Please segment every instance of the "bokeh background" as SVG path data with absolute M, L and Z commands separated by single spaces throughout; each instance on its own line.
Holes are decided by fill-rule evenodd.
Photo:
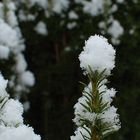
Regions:
M 34 20 L 20 20 L 19 11 L 25 9 L 23 8 L 25 3 L 19 2 L 16 12 L 16 14 L 19 19 L 19 26 L 25 40 L 26 48 L 24 52 L 25 57 L 28 64 L 28 68 L 34 73 L 36 81 L 35 84 L 27 95 L 30 103 L 30 108 L 24 115 L 26 124 L 27 123 L 34 127 L 36 133 L 38 133 L 42 136 L 42 140 L 69 140 L 75 129 L 75 127 L 72 121 L 74 117 L 73 112 L 74 112 L 73 107 L 79 97 L 81 96 L 82 88 L 78 81 L 88 82 L 86 78 L 82 73 L 79 64 L 78 56 L 83 48 L 85 41 L 90 35 L 99 34 L 105 36 L 114 47 L 116 50 L 116 67 L 112 72 L 113 74 L 110 78 L 110 82 L 107 86 L 115 87 L 118 92 L 113 104 L 118 108 L 118 112 L 120 116 L 122 127 L 118 132 L 113 134 L 106 138 L 106 140 L 140 140 L 140 81 L 140 6 L 140 0 L 97 0 L 68 0 L 48 0 L 51 4 L 45 9 L 36 4 L 26 9 L 28 14 L 38 14 Z M 35 26 L 39 21 L 43 21 L 47 28 L 47 34 L 42 34 L 34 30 Z M 11 61 L 0 62 L 2 73 L 8 70 L 8 65 L 10 68 Z M 85 6 L 81 1 L 85 1 L 89 4 Z M 5 75 L 8 79 L 8 71 Z M 28 6 L 28 1 L 25 6 Z M 7 67 L 5 68 L 5 63 Z

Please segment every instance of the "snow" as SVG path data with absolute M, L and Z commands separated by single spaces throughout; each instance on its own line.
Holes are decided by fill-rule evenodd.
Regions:
M 24 39 L 23 39 L 21 31 L 19 27 L 17 18 L 16 13 L 17 7 L 16 7 L 14 2 L 8 1 L 6 1 L 3 6 L 3 3 L 0 3 L 0 13 L 1 11 L 0 18 L 0 59 L 5 59 L 8 61 L 10 57 L 8 56 L 13 56 L 13 58 L 14 62 L 15 62 L 11 68 L 12 74 L 10 75 L 11 79 L 10 77 L 9 87 L 16 91 L 14 96 L 19 97 L 21 96 L 21 93 L 26 93 L 28 90 L 29 92 L 28 87 L 33 86 L 35 80 L 33 74 L 26 72 L 27 70 L 27 64 L 23 54 L 23 52 L 25 49 Z M 22 73 L 26 73 L 28 74 L 24 74 L 29 76 L 27 83 L 25 83 L 25 78 L 21 78 L 23 79 L 22 83 L 19 81 L 21 77 L 24 77 L 21 75 L 25 75 Z M 5 5 L 8 9 L 6 13 L 7 14 L 4 14 L 3 9 Z M 27 77 L 26 78 L 27 80 Z M 17 89 L 19 90 L 16 90 Z
M 25 112 L 29 110 L 30 108 L 30 103 L 31 102 L 27 101 L 23 103 L 23 107 Z
M 54 13 L 61 14 L 62 12 L 63 11 L 67 9 L 69 5 L 69 1 L 67 0 L 52 0 L 51 4 L 52 6 L 52 10 Z
M 113 20 L 111 25 L 108 30 L 108 32 L 112 37 L 112 42 L 115 44 L 119 44 L 120 42 L 118 38 L 124 33 L 124 29 L 123 28 L 119 22 L 120 21 L 114 20 Z
M 15 14 L 16 8 L 15 4 L 12 2 L 7 2 L 7 6 L 8 10 L 6 14 L 7 23 L 12 27 L 14 27 L 18 26 L 18 23 L 17 18 Z
M 114 88 L 108 89 L 107 86 L 103 85 L 102 85 L 99 90 L 100 93 L 104 91 L 105 91 L 102 95 L 102 102 L 103 104 L 108 103 L 108 105 L 109 107 L 113 99 L 111 98 L 115 97 L 116 93 L 116 90 Z
M 78 15 L 74 12 L 76 11 L 70 11 L 68 15 L 69 19 L 78 19 Z
M 5 89 L 6 89 L 8 81 L 3 78 L 3 75 L 2 77 L 0 73 L 0 101 L 7 97 L 8 97 L 8 95 Z
M 21 73 L 22 73 L 26 70 L 27 66 L 27 64 L 23 55 L 24 54 L 18 54 L 15 59 L 16 61 L 16 68 L 15 66 L 16 72 Z
M 84 4 L 84 9 L 83 7 L 84 12 L 91 14 L 93 16 L 95 16 L 103 12 L 103 7 L 104 3 L 103 0 L 92 0 L 90 1 L 85 1 Z
M 34 28 L 37 33 L 43 35 L 47 35 L 48 33 L 46 25 L 44 22 L 40 21 L 35 27 L 36 28 Z
M 7 127 L 1 126 L 0 129 L 0 139 L 5 140 L 12 140 L 10 139 L 17 140 L 26 140 L 24 139 L 29 140 L 39 140 L 41 139 L 39 135 L 34 134 L 33 130 L 34 131 L 32 127 L 30 127 L 23 125 L 21 125 L 17 127 Z
M 29 0 L 30 7 L 34 6 L 36 4 L 43 8 L 44 9 L 48 8 L 47 7 L 47 3 L 48 4 L 47 0 Z
M 123 3 L 125 1 L 123 0 L 117 0 L 118 3 Z
M 2 20 L 0 18 L 0 44 L 3 45 L 8 46 L 13 48 L 17 46 L 18 44 L 18 39 L 16 31 L 13 29 L 6 23 Z
M 118 10 L 118 6 L 115 4 L 113 4 L 110 10 L 110 13 L 113 13 L 117 11 Z
M 75 0 L 75 2 L 81 4 L 83 7 L 83 12 L 89 14 L 94 17 L 95 16 L 97 16 L 104 13 L 104 6 L 105 2 L 102 0 L 90 0 L 92 1 L 84 0 Z M 106 0 L 106 2 L 108 5 L 111 5 L 111 1 L 110 0 Z
M 5 104 L 1 111 L 0 115 L 0 119 L 3 120 L 4 124 L 8 126 L 16 126 L 23 123 L 23 119 L 22 117 L 23 111 L 23 107 L 21 103 L 19 103 L 19 101 L 11 99 L 9 99 Z
M 71 140 L 85 140 L 82 135 L 84 135 L 86 137 L 90 138 L 90 136 L 88 132 L 84 129 L 81 127 L 77 128 L 77 130 L 75 131 L 75 135 L 73 136 L 71 136 Z M 89 131 L 91 130 L 85 126 Z M 81 135 L 81 133 L 82 133 L 82 134 Z
M 36 18 L 36 16 L 31 14 L 28 14 L 28 15 L 23 12 L 25 11 L 21 10 L 20 10 L 18 14 L 18 16 L 21 22 L 22 21 L 34 21 Z
M 7 85 L 7 80 L 5 80 L 0 74 L 0 99 L 2 99 L 2 101 L 0 103 L 0 121 L 1 119 L 0 128 L 0 139 L 3 140 L 12 140 L 10 139 L 17 140 L 25 140 L 26 137 L 26 140 L 41 140 L 40 136 L 35 134 L 33 128 L 25 125 L 23 123 L 23 118 L 22 116 L 23 112 L 23 108 L 22 104 L 18 101 L 13 99 L 9 99 L 9 97 L 5 89 L 6 89 Z
M 119 117 L 120 116 L 116 113 L 117 109 L 113 106 L 110 107 L 105 111 L 101 114 L 98 116 L 102 119 L 103 123 L 105 123 L 110 126 L 110 130 L 109 130 L 104 131 L 104 134 L 108 133 L 110 131 L 110 132 L 113 131 L 118 131 L 121 127 Z
M 74 112 L 75 116 L 73 120 L 75 123 L 77 127 L 77 129 L 74 136 L 71 136 L 71 140 L 85 140 L 85 138 L 90 139 L 91 139 L 91 135 L 95 135 L 92 128 L 97 128 L 98 126 L 98 121 L 100 121 L 100 127 L 101 131 L 97 132 L 99 130 L 94 130 L 96 131 L 98 136 L 104 136 L 110 132 L 118 131 L 121 127 L 121 124 L 119 118 L 119 114 L 117 114 L 117 109 L 113 106 L 111 104 L 116 94 L 116 90 L 113 88 L 107 89 L 109 88 L 105 85 L 107 84 L 107 79 L 104 79 L 100 81 L 95 75 L 95 70 L 99 75 L 102 71 L 102 70 L 106 69 L 105 73 L 106 74 L 101 76 L 100 78 L 102 78 L 106 75 L 108 75 L 107 76 L 111 74 L 111 70 L 114 68 L 115 64 L 115 51 L 112 46 L 108 43 L 106 38 L 102 37 L 103 36 L 94 35 L 89 38 L 85 43 L 84 52 L 83 50 L 79 56 L 80 64 L 81 68 L 85 70 L 86 74 L 90 72 L 89 69 L 89 65 L 94 73 L 89 73 L 93 76 L 92 77 L 96 77 L 96 80 L 93 78 L 92 81 L 89 77 L 90 82 L 84 89 L 82 95 L 78 100 L 78 101 L 74 106 Z
M 8 59 L 10 51 L 11 50 L 7 47 L 2 45 L 0 45 L 0 59 Z
M 91 36 L 85 43 L 84 49 L 79 56 L 80 63 L 80 67 L 87 73 L 89 72 L 89 66 L 91 67 L 92 71 L 98 71 L 100 72 L 106 69 L 106 73 L 108 76 L 113 68 L 114 68 L 115 64 L 115 51 L 111 44 L 108 43 L 107 39 L 101 36 L 95 35 L 93 36 Z
M 19 82 L 21 82 L 22 85 L 29 86 L 33 86 L 35 83 L 35 79 L 33 74 L 29 71 L 26 71 L 22 73 L 20 77 Z
M 72 29 L 76 27 L 77 25 L 77 23 L 76 22 L 72 22 L 67 24 L 67 28 L 71 30 Z

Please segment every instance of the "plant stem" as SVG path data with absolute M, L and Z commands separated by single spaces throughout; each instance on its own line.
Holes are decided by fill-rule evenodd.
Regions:
M 94 110 L 95 108 L 95 113 L 99 113 L 99 97 L 98 99 L 99 95 L 97 84 L 98 81 L 97 80 L 94 84 L 93 81 L 91 81 L 92 85 L 92 89 L 93 99 L 92 103 L 93 105 Z M 92 127 L 94 128 L 91 128 L 92 135 L 91 140 L 100 140 L 100 136 L 98 135 L 96 126 Z
M 92 135 L 91 140 L 101 140 L 98 134 L 97 135 L 97 131 L 95 127 L 93 127 L 92 131 Z
M 105 0 L 104 3 L 104 15 L 105 27 L 105 33 L 107 33 L 107 30 L 108 26 L 107 28 L 108 24 L 108 10 L 109 8 L 107 0 Z
M 6 0 L 3 0 L 3 4 L 4 8 L 3 6 L 4 10 L 3 8 L 4 14 L 4 18 L 6 20 L 4 21 L 8 23 L 7 14 L 8 10 L 9 10 L 7 6 L 7 3 L 10 1 Z

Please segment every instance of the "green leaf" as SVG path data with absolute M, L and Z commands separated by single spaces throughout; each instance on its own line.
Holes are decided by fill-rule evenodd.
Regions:
M 92 136 L 91 131 L 90 133 L 90 129 L 89 131 L 84 125 L 83 128 L 87 131 L 90 136 Z
M 85 138 L 81 131 L 80 132 L 84 140 L 88 140 L 86 139 Z
M 108 109 L 108 102 L 106 103 L 102 105 L 101 104 L 100 110 L 101 108 L 101 112 L 102 112 Z
M 84 140 L 90 140 L 90 138 L 82 134 L 81 130 L 80 132 Z
M 99 79 L 100 77 L 101 79 L 102 75 L 103 77 L 106 71 L 106 69 L 104 69 L 99 75 Z M 107 77 L 107 76 L 106 75 L 106 77 Z
M 87 111 L 91 111 L 90 108 L 82 103 L 80 103 Z
M 107 91 L 103 91 L 99 93 L 100 95 L 100 96 Z
M 80 81 L 78 82 L 85 87 L 88 86 L 86 84 Z
M 83 95 L 90 103 L 92 99 L 88 96 L 87 95 Z
M 87 94 L 88 94 L 88 96 L 92 99 L 93 99 L 93 95 L 89 93 L 84 90 L 83 92 Z

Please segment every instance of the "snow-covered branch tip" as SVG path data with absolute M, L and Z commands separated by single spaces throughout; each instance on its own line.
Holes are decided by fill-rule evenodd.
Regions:
M 22 104 L 18 101 L 13 99 L 10 99 L 8 93 L 7 94 L 6 89 L 8 81 L 3 78 L 1 74 L 0 75 L 0 139 L 3 140 L 12 140 L 10 139 L 17 140 L 39 140 L 41 139 L 40 136 L 35 134 L 33 128 L 26 125 L 24 125 L 23 120 L 22 113 L 23 115 L 23 108 Z
M 120 124 L 119 115 L 116 113 L 117 109 L 113 106 L 111 106 L 112 100 L 116 93 L 116 91 L 114 88 L 108 89 L 106 85 L 107 83 L 107 77 L 111 74 L 111 70 L 114 68 L 115 64 L 115 51 L 113 47 L 108 43 L 107 39 L 101 36 L 95 35 L 96 36 L 92 36 L 85 42 L 85 46 L 84 49 L 79 56 L 80 63 L 80 67 L 84 70 L 84 74 L 88 75 L 89 81 L 89 85 L 85 86 L 87 84 L 83 84 L 85 87 L 83 91 L 82 97 L 80 97 L 74 107 L 75 110 L 74 115 L 75 113 L 75 117 L 73 120 L 77 126 L 77 129 L 74 136 L 71 136 L 71 140 L 101 140 L 109 134 L 119 130 L 121 126 Z
M 8 90 L 12 92 L 9 94 L 13 95 L 13 97 L 20 100 L 21 98 L 24 102 L 24 109 L 27 111 L 29 108 L 29 104 L 28 106 L 26 105 L 30 103 L 27 100 L 27 94 L 25 93 L 29 93 L 30 89 L 35 83 L 35 79 L 34 74 L 30 71 L 28 69 L 28 65 L 24 56 L 23 51 L 25 51 L 26 47 L 24 42 L 24 38 L 23 38 L 16 13 L 17 12 L 17 8 L 14 2 L 9 0 L 5 0 L 1 2 L 0 3 L 0 32 L 0 62 L 2 62 L 2 64 L 8 67 L 8 77 L 9 81 L 8 86 Z M 5 67 L 4 69 L 2 68 L 3 75 L 5 75 L 5 73 L 7 73 L 7 69 L 5 72 Z

